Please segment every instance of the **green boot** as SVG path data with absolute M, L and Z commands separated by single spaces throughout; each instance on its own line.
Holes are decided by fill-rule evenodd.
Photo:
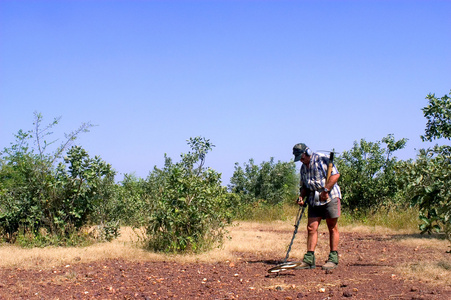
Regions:
M 338 265 L 339 260 L 338 253 L 337 251 L 331 251 L 329 254 L 328 260 L 327 260 L 326 264 L 322 266 L 323 271 L 324 270 L 328 270 L 335 269 Z
M 304 256 L 303 261 L 299 262 L 297 266 L 293 269 L 314 269 L 316 266 L 315 261 L 316 263 L 314 252 L 308 251 Z

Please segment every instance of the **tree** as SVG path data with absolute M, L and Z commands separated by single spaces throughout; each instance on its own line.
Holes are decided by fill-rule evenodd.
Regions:
M 420 212 L 420 219 L 422 222 L 420 229 L 422 233 L 435 231 L 438 232 L 442 230 L 446 233 L 449 240 L 451 241 L 451 192 L 448 188 L 451 184 L 451 147 L 437 145 L 433 148 L 425 149 L 421 149 L 416 161 L 412 164 L 404 166 L 403 169 L 409 180 L 408 187 L 412 205 L 418 205 Z
M 418 205 L 422 222 L 420 229 L 422 233 L 443 230 L 451 242 L 451 193 L 448 187 L 451 185 L 451 147 L 447 145 L 439 146 L 437 145 L 432 148 L 425 149 L 421 149 L 419 154 L 415 163 L 405 168 L 409 183 L 409 190 L 412 201 L 412 205 Z M 429 104 L 422 109 L 425 117 L 428 120 L 425 131 L 425 135 L 421 137 L 423 141 L 430 141 L 443 138 L 451 141 L 451 98 L 446 95 L 438 99 L 434 94 L 430 94 L 425 98 L 429 100 Z
M 111 213 L 114 209 L 110 202 L 114 199 L 115 189 L 114 177 L 115 173 L 111 165 L 102 160 L 98 155 L 92 158 L 88 155 L 87 151 L 78 146 L 73 146 L 68 151 L 64 159 L 65 164 L 61 163 L 58 165 L 55 177 L 56 192 L 61 193 L 56 197 L 52 198 L 52 202 L 46 210 L 49 219 L 54 219 L 53 223 L 59 225 L 59 228 L 65 228 L 66 233 L 72 226 L 77 230 L 85 226 L 90 222 L 95 223 L 99 223 L 100 235 L 103 240 L 110 240 L 118 235 L 118 230 L 119 220 L 113 218 Z M 66 164 L 68 167 L 66 171 Z
M 442 98 L 438 98 L 433 94 L 428 94 L 426 98 L 429 100 L 429 104 L 422 109 L 424 116 L 428 120 L 427 122 L 425 131 L 425 135 L 421 137 L 423 141 L 431 141 L 434 139 L 444 138 L 450 140 L 451 138 L 451 98 L 445 94 Z M 449 95 L 451 96 L 451 90 Z
M 251 159 L 241 167 L 237 162 L 235 165 L 235 170 L 230 180 L 229 190 L 234 193 L 239 195 L 245 204 L 250 204 L 263 200 L 265 203 L 273 205 L 280 204 L 284 202 L 296 199 L 299 186 L 299 178 L 297 174 L 294 162 L 283 162 L 279 161 L 275 163 L 273 157 L 267 162 L 263 162 L 259 165 L 255 165 L 254 160 Z
M 398 163 L 397 158 L 392 156 L 394 152 L 405 147 L 407 139 L 401 139 L 396 141 L 393 135 L 389 134 L 380 141 L 375 142 L 371 142 L 361 139 L 359 143 L 355 142 L 353 148 L 348 151 L 344 151 L 336 160 L 337 167 L 340 173 L 340 186 L 342 191 L 343 205 L 351 210 L 374 208 L 376 209 L 383 205 L 389 204 L 394 198 L 398 190 L 396 179 L 396 166 Z M 386 147 L 382 147 L 382 142 Z

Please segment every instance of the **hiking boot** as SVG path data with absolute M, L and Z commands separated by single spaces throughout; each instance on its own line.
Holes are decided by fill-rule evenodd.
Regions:
M 338 265 L 338 253 L 337 251 L 333 251 L 331 252 L 330 253 L 328 259 L 324 265 L 322 267 L 323 270 L 330 270 L 335 269 Z
M 303 261 L 299 262 L 296 262 L 297 266 L 293 268 L 295 269 L 313 269 L 316 267 L 315 262 L 315 258 L 314 253 L 310 252 L 307 252 L 304 256 Z

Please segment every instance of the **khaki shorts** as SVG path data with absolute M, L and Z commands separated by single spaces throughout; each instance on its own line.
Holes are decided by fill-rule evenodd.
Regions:
M 310 206 L 309 204 L 308 214 L 308 218 L 317 218 L 321 217 L 322 219 L 337 218 L 341 215 L 341 206 L 340 199 L 338 198 L 333 198 L 330 202 L 324 205 L 318 206 Z

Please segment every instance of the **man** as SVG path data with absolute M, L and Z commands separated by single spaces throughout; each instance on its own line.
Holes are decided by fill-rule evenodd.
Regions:
M 315 268 L 315 256 L 314 252 L 317 244 L 318 236 L 318 228 L 322 219 L 325 219 L 329 230 L 330 246 L 330 251 L 327 263 L 321 267 L 325 270 L 335 269 L 338 265 L 338 249 L 339 235 L 337 222 L 341 212 L 340 206 L 341 192 L 337 182 L 340 175 L 334 165 L 328 182 L 326 182 L 329 158 L 323 154 L 315 153 L 303 143 L 298 143 L 293 148 L 294 161 L 301 161 L 300 178 L 301 193 L 297 202 L 300 205 L 309 204 L 307 229 L 308 233 L 307 244 L 307 252 L 302 260 L 295 269 L 306 269 Z

